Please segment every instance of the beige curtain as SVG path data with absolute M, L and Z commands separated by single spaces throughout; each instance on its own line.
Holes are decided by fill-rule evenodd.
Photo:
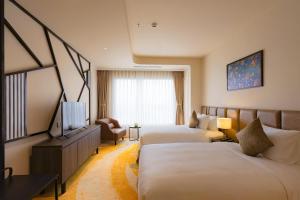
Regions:
M 97 84 L 98 110 L 97 115 L 98 119 L 104 118 L 108 117 L 108 81 L 109 71 L 99 70 L 97 72 Z
M 176 114 L 176 124 L 179 125 L 185 124 L 184 123 L 184 72 L 180 71 L 175 71 L 177 72 L 173 72 L 174 80 L 175 92 L 177 105 Z

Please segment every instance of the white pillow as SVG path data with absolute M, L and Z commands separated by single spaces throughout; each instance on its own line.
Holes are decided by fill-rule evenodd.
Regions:
M 300 131 L 278 129 L 266 126 L 263 125 L 263 128 L 266 134 L 270 140 L 271 140 L 274 145 L 261 154 L 265 157 L 274 161 L 281 162 L 287 164 L 300 164 Z
M 198 128 L 205 130 L 207 130 L 210 120 L 208 116 L 204 115 L 198 117 L 197 115 L 197 119 L 199 120 Z
M 205 114 L 203 114 L 199 112 L 197 112 L 197 117 L 198 119 L 202 117 L 207 117 L 207 115 Z
M 217 124 L 217 117 L 215 116 L 209 116 L 209 119 L 208 130 L 215 131 L 219 130 L 218 129 Z

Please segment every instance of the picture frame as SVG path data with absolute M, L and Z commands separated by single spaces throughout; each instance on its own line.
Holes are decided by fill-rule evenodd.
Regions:
M 235 61 L 231 63 L 227 64 L 227 91 L 231 91 L 245 89 L 260 87 L 263 87 L 264 83 L 263 75 L 264 55 L 263 49 L 252 54 Z

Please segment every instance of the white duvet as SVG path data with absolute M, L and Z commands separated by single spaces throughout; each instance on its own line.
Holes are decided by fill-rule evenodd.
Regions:
M 170 199 L 175 200 L 300 200 L 300 166 L 281 164 L 274 161 L 263 158 L 249 157 L 242 153 L 237 143 L 222 143 L 190 143 L 162 144 L 146 145 L 142 147 L 139 166 L 139 180 L 138 184 L 139 200 L 166 200 Z
M 170 143 L 185 142 L 209 142 L 211 138 L 218 138 L 223 137 L 223 133 L 218 131 L 214 131 L 204 130 L 196 128 L 189 128 L 188 126 L 182 125 L 167 125 L 165 126 L 151 126 L 142 128 L 141 133 L 140 141 L 141 145 L 150 144 Z

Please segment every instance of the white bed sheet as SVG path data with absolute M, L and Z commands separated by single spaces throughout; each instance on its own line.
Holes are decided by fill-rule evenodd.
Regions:
M 263 158 L 249 157 L 242 153 L 238 144 L 222 142 L 224 143 L 192 143 L 160 144 L 146 145 L 142 147 L 139 166 L 139 180 L 138 184 L 139 200 L 164 200 L 168 199 L 177 200 L 251 200 L 296 200 L 300 199 L 300 165 L 287 165 Z
M 173 143 L 182 142 L 208 142 L 213 138 L 219 138 L 223 137 L 223 133 L 219 131 L 214 131 L 204 130 L 196 128 L 189 128 L 188 126 L 184 125 L 167 125 L 163 126 L 153 126 L 143 127 L 141 131 L 141 133 L 140 142 L 141 146 L 147 144 Z

